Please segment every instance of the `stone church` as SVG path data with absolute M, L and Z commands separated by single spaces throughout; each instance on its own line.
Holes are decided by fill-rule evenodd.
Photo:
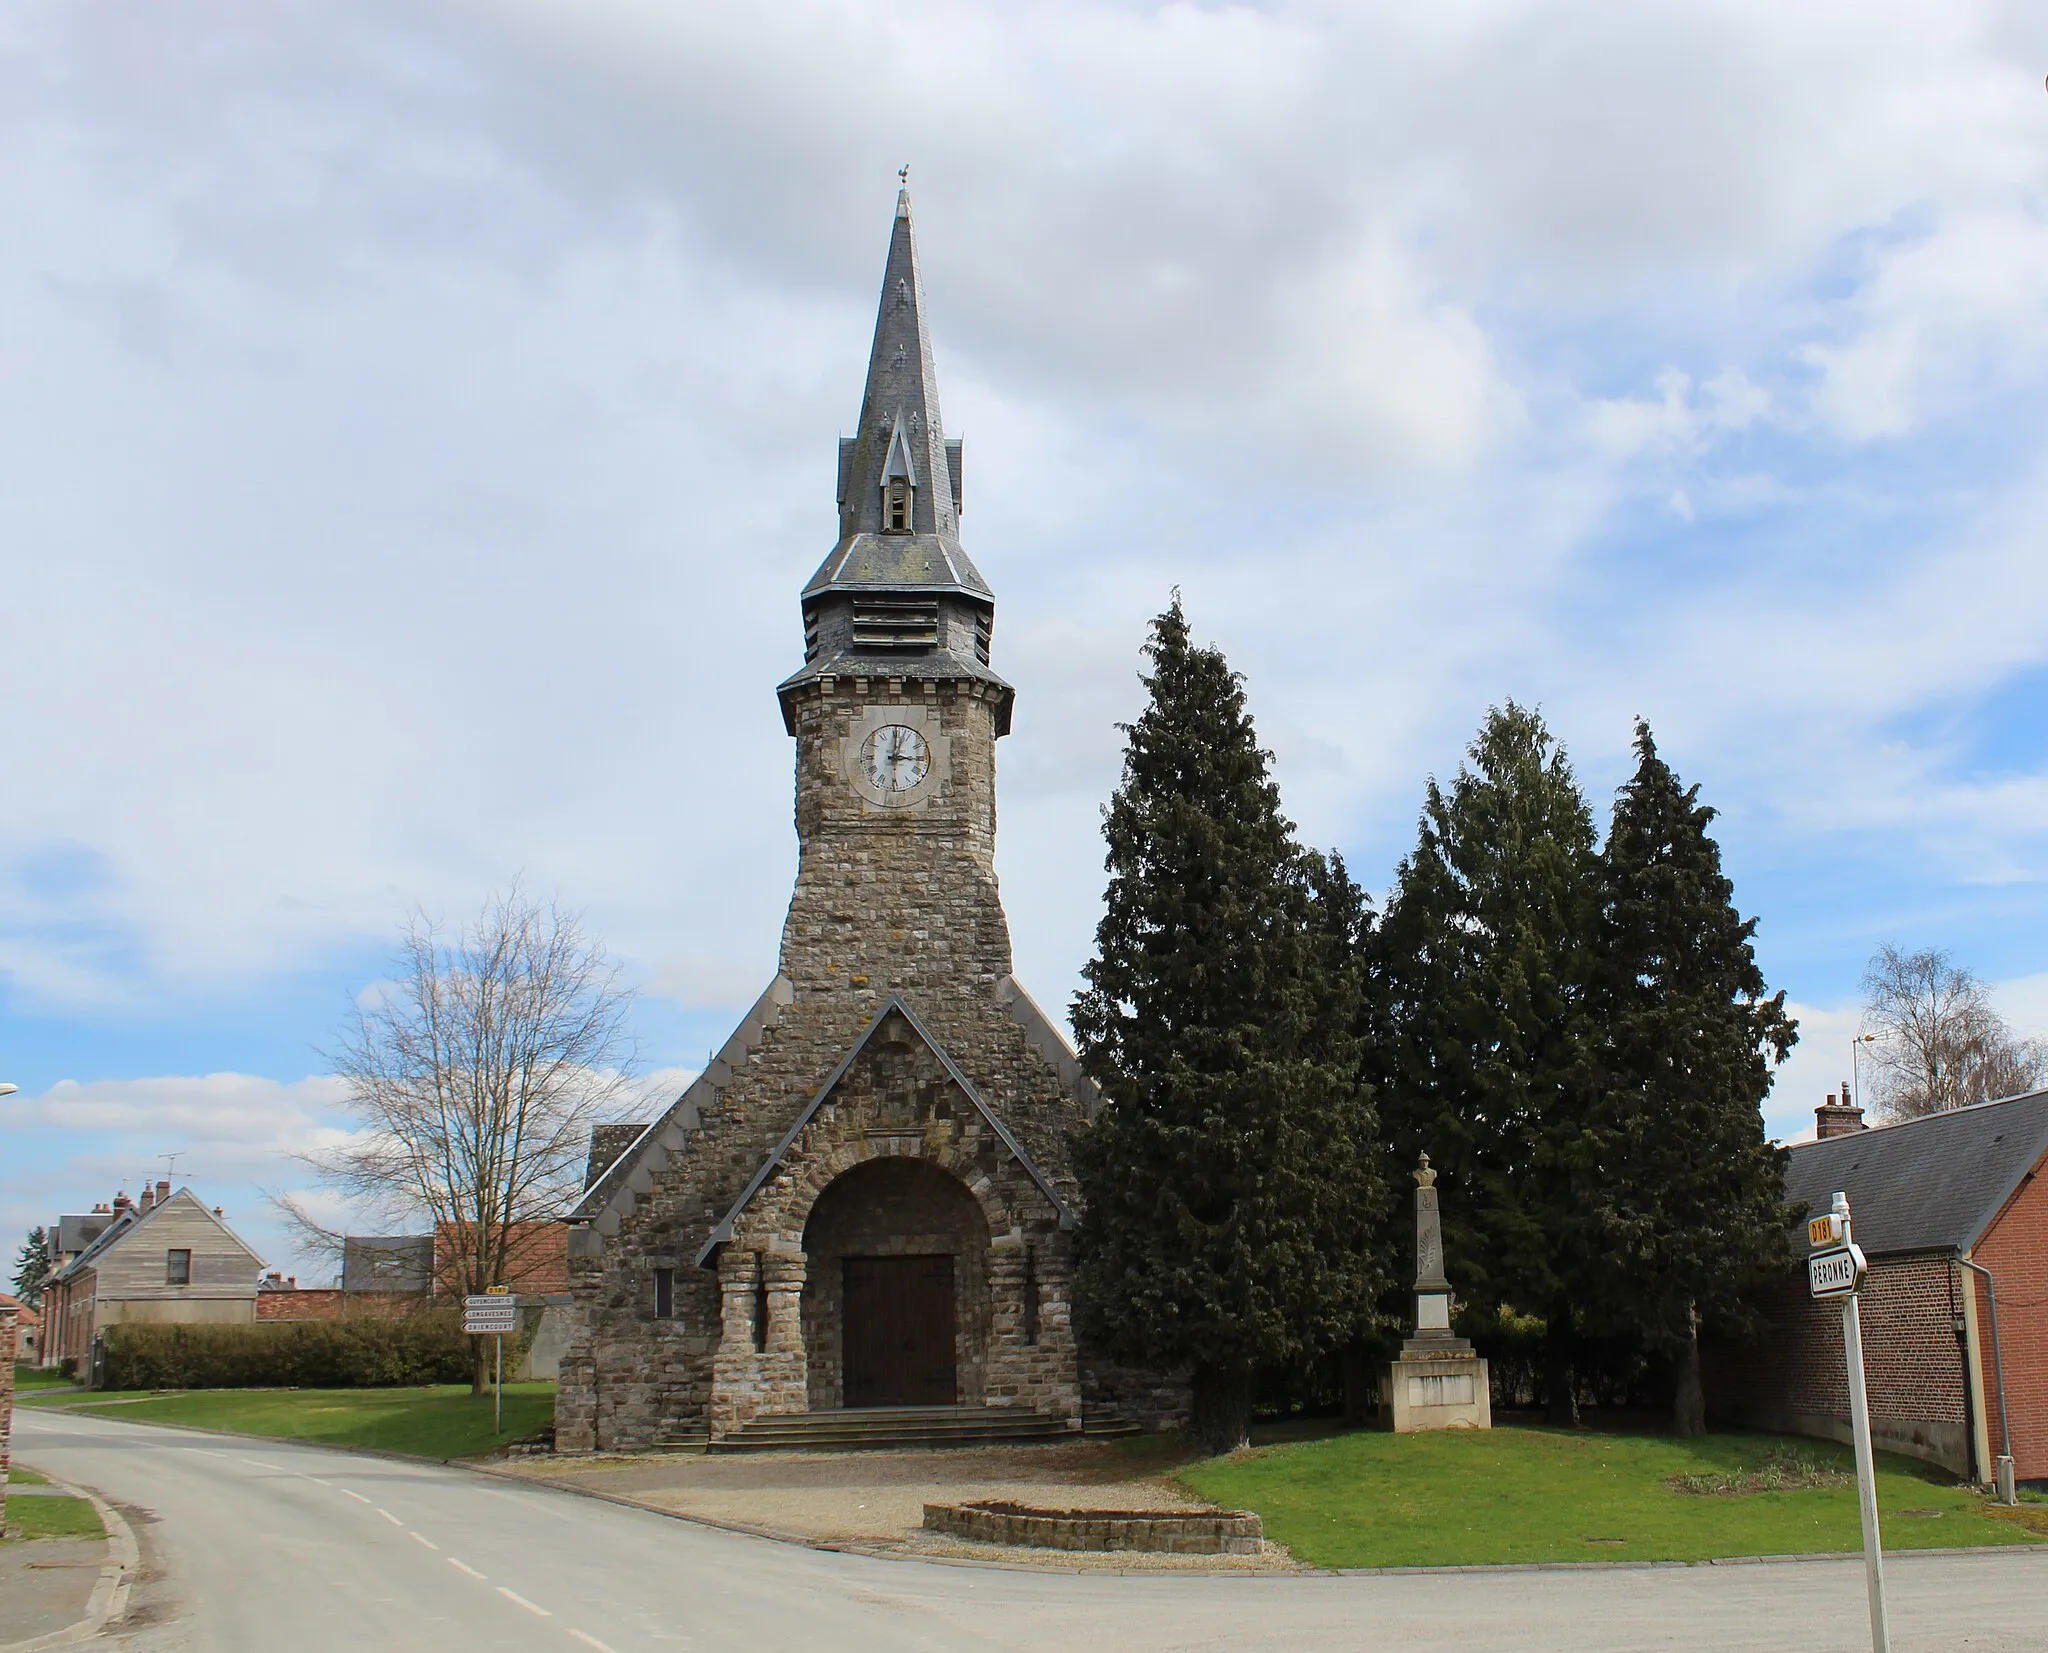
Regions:
M 995 871 L 995 744 L 1009 730 L 1014 690 L 992 667 L 995 597 L 961 545 L 962 445 L 944 435 L 907 192 L 898 197 L 857 433 L 838 444 L 839 539 L 800 595 L 804 662 L 776 691 L 795 753 L 799 870 L 782 937 L 779 972 L 713 1061 L 661 1119 L 593 1157 L 593 1181 L 568 1222 L 574 1308 L 556 1415 L 559 1451 L 634 1449 L 668 1441 L 824 1438 L 851 1411 L 1015 1435 L 1079 1429 L 1086 1385 L 1098 1406 L 1117 1397 L 1112 1373 L 1084 1373 L 1069 1313 L 1076 1197 L 1067 1144 L 1092 1115 L 1096 1098 L 1063 1035 L 1017 982 Z

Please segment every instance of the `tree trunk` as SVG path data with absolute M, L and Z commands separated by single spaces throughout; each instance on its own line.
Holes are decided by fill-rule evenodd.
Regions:
M 481 1335 L 472 1335 L 470 1339 L 473 1353 L 472 1376 L 472 1395 L 481 1396 L 490 1393 L 492 1376 L 491 1339 Z
M 1241 1367 L 1198 1366 L 1193 1373 L 1189 1435 L 1194 1445 L 1205 1456 L 1223 1455 L 1247 1445 L 1251 1404 L 1251 1372 Z
M 1564 1332 L 1554 1329 L 1546 1335 L 1544 1356 L 1545 1370 L 1546 1422 L 1555 1427 L 1576 1428 L 1581 1424 L 1569 1336 Z M 1568 1324 L 1567 1316 L 1552 1316 L 1553 1328 L 1561 1323 Z
M 1345 1347 L 1340 1356 L 1343 1387 L 1344 1422 L 1351 1427 L 1366 1427 L 1377 1420 L 1376 1392 L 1378 1375 L 1373 1368 L 1372 1351 L 1365 1344 L 1355 1343 Z
M 1698 1437 L 1706 1434 L 1706 1427 L 1697 1312 L 1689 1307 L 1687 1336 L 1680 1350 L 1673 1397 L 1673 1430 L 1680 1437 Z

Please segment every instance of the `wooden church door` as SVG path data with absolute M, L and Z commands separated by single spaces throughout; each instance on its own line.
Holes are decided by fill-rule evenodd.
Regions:
M 855 1407 L 952 1405 L 957 1402 L 954 1261 L 950 1255 L 893 1257 L 848 1257 L 843 1260 L 842 1330 L 844 1351 L 842 1406 Z

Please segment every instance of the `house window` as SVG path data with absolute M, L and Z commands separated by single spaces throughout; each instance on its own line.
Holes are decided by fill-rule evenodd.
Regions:
M 884 504 L 884 532 L 895 533 L 908 533 L 911 528 L 911 491 L 907 483 L 893 480 L 887 487 Z
M 658 1267 L 653 1270 L 654 1288 L 654 1314 L 657 1319 L 670 1319 L 674 1317 L 674 1269 L 669 1267 Z
M 167 1251 L 166 1284 L 173 1286 L 185 1286 L 190 1284 L 191 1268 L 191 1251 L 187 1249 L 172 1249 Z
M 756 1252 L 756 1276 L 753 1305 L 753 1342 L 756 1351 L 765 1351 L 768 1345 L 769 1321 L 769 1293 L 765 1275 L 765 1254 Z

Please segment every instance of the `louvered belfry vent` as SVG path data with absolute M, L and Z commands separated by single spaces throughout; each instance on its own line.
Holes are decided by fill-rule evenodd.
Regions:
M 874 592 L 856 598 L 853 609 L 853 643 L 855 650 L 921 652 L 936 648 L 938 639 L 938 599 Z

